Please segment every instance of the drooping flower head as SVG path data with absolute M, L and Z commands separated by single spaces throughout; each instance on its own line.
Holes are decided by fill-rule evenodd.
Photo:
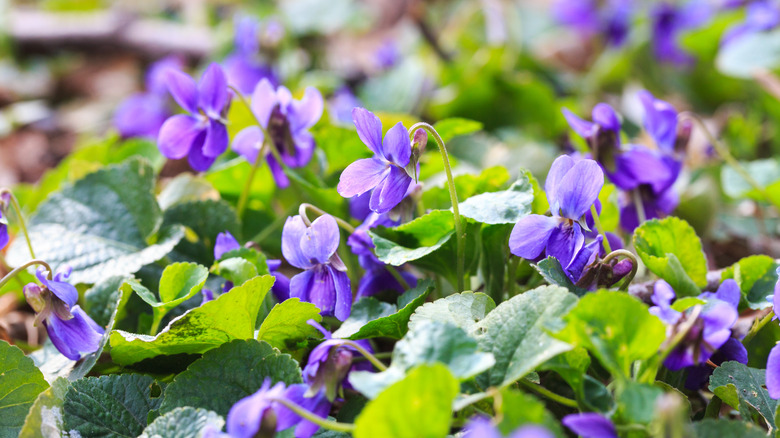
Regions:
M 52 342 L 61 354 L 72 360 L 78 360 L 84 355 L 96 351 L 99 347 L 105 330 L 94 322 L 76 303 L 78 299 L 78 293 L 75 287 L 67 282 L 71 272 L 71 268 L 67 267 L 57 272 L 50 281 L 47 277 L 47 272 L 41 268 L 35 273 L 43 287 L 31 282 L 24 287 L 24 293 L 28 303 L 36 313 L 36 324 L 42 321 Z
M 388 212 L 404 198 L 412 181 L 405 169 L 411 158 L 411 142 L 406 129 L 401 122 L 389 129 L 382 139 L 382 124 L 378 117 L 364 108 L 353 108 L 352 113 L 353 120 L 360 138 L 367 147 L 375 154 L 372 158 L 360 159 L 349 165 L 341 175 L 337 190 L 344 197 L 349 198 L 373 190 L 369 203 L 370 210 L 380 214 Z
M 553 162 L 545 184 L 545 189 L 553 217 L 532 214 L 520 219 L 513 229 L 508 243 L 512 254 L 530 260 L 538 260 L 542 255 L 555 257 L 570 276 L 574 277 L 574 271 L 583 267 L 583 258 L 587 261 L 593 251 L 597 251 L 598 247 L 589 247 L 590 254 L 580 254 L 586 247 L 581 223 L 585 214 L 596 201 L 604 182 L 604 174 L 596 161 L 585 159 L 576 162 L 571 157 L 563 155 Z
M 0 208 L 0 251 L 9 243 L 10 237 L 8 231 L 8 225 L 5 220 L 3 216 L 2 210 Z
M 170 70 L 166 72 L 169 91 L 175 100 L 187 113 L 173 116 L 166 120 L 160 130 L 158 138 L 158 147 L 164 156 L 171 159 L 179 159 L 187 157 L 190 165 L 195 171 L 205 171 L 213 164 L 217 157 L 226 150 L 228 143 L 228 133 L 224 123 L 224 117 L 230 102 L 230 96 L 224 72 L 218 64 L 212 63 L 203 74 L 198 84 L 189 76 L 179 70 Z
M 373 369 L 372 365 L 368 362 L 364 361 L 353 364 L 353 356 L 359 352 L 353 346 L 346 344 L 343 339 L 333 338 L 331 333 L 313 320 L 309 320 L 308 323 L 319 330 L 325 336 L 325 341 L 316 346 L 309 355 L 306 365 L 303 370 L 303 376 L 304 382 L 310 385 L 309 394 L 315 394 L 323 390 L 326 396 L 331 402 L 336 398 L 339 389 L 342 385 L 347 388 L 352 388 L 347 379 L 350 372 L 355 371 L 369 371 Z M 368 340 L 357 340 L 356 343 L 372 354 L 373 350 Z
M 122 138 L 141 137 L 157 138 L 160 128 L 171 113 L 168 103 L 167 94 L 167 86 L 165 82 L 166 71 L 170 69 L 178 70 L 184 67 L 181 58 L 169 56 L 151 65 L 145 77 L 145 91 L 131 96 L 121 103 L 114 114 L 113 123 Z
M 294 436 L 298 438 L 309 438 L 315 434 L 320 427 L 316 424 L 304 419 L 282 404 L 279 400 L 287 400 L 298 405 L 320 417 L 326 418 L 330 410 L 330 402 L 324 397 L 323 393 L 319 393 L 312 397 L 303 396 L 308 389 L 306 384 L 295 384 L 288 387 L 282 382 L 278 382 L 272 386 L 270 378 L 266 378 L 260 389 L 253 394 L 238 401 L 231 408 L 226 419 L 226 434 L 211 429 L 204 432 L 204 437 L 211 438 L 253 438 L 257 436 L 264 436 L 295 427 Z
M 577 435 L 583 438 L 617 438 L 618 436 L 615 426 L 610 419 L 601 414 L 592 412 L 587 413 L 571 414 L 563 417 L 562 424 L 568 428 Z
M 614 156 L 619 152 L 621 145 L 620 133 L 621 127 L 620 118 L 612 107 L 605 103 L 599 103 L 592 109 L 592 122 L 581 119 L 566 108 L 562 110 L 565 118 L 572 129 L 587 142 L 593 154 L 594 159 L 601 164 L 607 173 L 615 170 Z
M 251 105 L 252 111 L 270 137 L 284 164 L 290 167 L 303 167 L 310 161 L 316 144 L 313 137 L 308 130 L 315 125 L 322 115 L 324 103 L 321 94 L 316 88 L 307 87 L 301 100 L 294 100 L 289 90 L 283 86 L 276 88 L 266 78 L 258 83 L 253 92 Z M 256 161 L 264 140 L 263 130 L 256 126 L 251 126 L 238 133 L 234 139 L 232 148 L 252 164 Z M 280 165 L 270 152 L 265 156 L 278 187 L 284 188 L 290 184 Z
M 351 312 L 352 299 L 351 284 L 344 264 L 336 253 L 340 240 L 338 225 L 331 215 L 324 215 L 317 218 L 308 228 L 300 216 L 289 217 L 284 225 L 282 235 L 282 252 L 286 260 L 293 266 L 305 270 L 290 279 L 290 297 L 313 303 L 321 310 L 323 315 L 332 315 L 343 322 Z
M 704 363 L 709 360 L 713 353 L 726 343 L 731 336 L 731 329 L 738 317 L 737 307 L 740 299 L 740 289 L 734 280 L 729 279 L 723 282 L 716 293 L 703 293 L 698 297 L 706 301 L 697 316 L 693 308 L 681 313 L 671 307 L 672 301 L 676 298 L 676 294 L 670 285 L 662 279 L 655 283 L 652 301 L 656 305 L 650 308 L 650 313 L 654 314 L 667 324 L 669 338 L 675 335 L 679 330 L 687 328 L 687 332 L 682 341 L 676 346 L 664 361 L 664 365 L 672 371 Z M 689 318 L 696 318 L 692 323 Z
M 492 424 L 489 419 L 483 417 L 479 417 L 469 421 L 464 428 L 464 433 L 463 438 L 502 438 L 503 434 L 499 431 L 497 427 Z M 508 435 L 507 438 L 552 438 L 554 435 L 543 426 L 529 424 L 520 427 Z

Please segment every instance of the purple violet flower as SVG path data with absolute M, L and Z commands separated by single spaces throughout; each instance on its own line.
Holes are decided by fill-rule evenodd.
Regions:
M 212 63 L 203 74 L 198 84 L 189 76 L 179 70 L 170 70 L 166 71 L 169 90 L 175 100 L 188 113 L 175 115 L 166 120 L 160 130 L 158 137 L 158 146 L 162 154 L 169 159 L 179 159 L 187 157 L 190 165 L 195 171 L 205 171 L 213 164 L 217 157 L 225 151 L 229 142 L 227 130 L 224 123 L 224 117 L 230 102 L 230 96 L 225 75 L 220 66 Z
M 696 320 L 689 329 L 685 337 L 674 349 L 664 361 L 664 365 L 673 371 L 707 362 L 716 350 L 722 347 L 731 336 L 731 329 L 738 317 L 737 306 L 739 302 L 740 291 L 738 286 L 734 280 L 728 279 L 723 282 L 716 293 L 703 293 L 698 297 L 707 301 Z M 671 306 L 672 301 L 676 298 L 676 294 L 669 284 L 665 280 L 660 280 L 655 283 L 653 295 L 651 299 L 655 305 L 649 311 L 660 318 L 668 327 L 668 336 L 673 336 L 680 326 L 689 324 L 688 319 L 691 315 L 691 311 L 681 312 L 674 310 Z
M 692 0 L 683 6 L 679 6 L 666 2 L 658 3 L 651 12 L 653 49 L 656 59 L 662 62 L 680 65 L 687 65 L 693 63 L 695 59 L 679 46 L 680 35 L 683 31 L 700 27 L 708 21 L 711 14 L 710 6 L 703 0 Z
M 383 141 L 382 136 L 382 124 L 378 117 L 371 112 L 363 108 L 354 108 L 351 113 L 360 138 L 376 155 L 372 158 L 360 159 L 349 165 L 342 173 L 337 189 L 341 196 L 348 198 L 365 193 L 373 189 L 369 204 L 370 209 L 379 214 L 388 212 L 401 202 L 412 182 L 412 177 L 408 175 L 405 169 L 411 159 L 411 142 L 406 129 L 400 122 L 388 130 Z
M 277 87 L 278 81 L 272 69 L 260 61 L 259 57 L 261 26 L 260 22 L 250 16 L 243 16 L 235 18 L 235 50 L 225 58 L 222 63 L 228 83 L 236 87 L 241 93 L 246 94 L 252 93 L 256 85 L 265 78 Z
M 558 22 L 575 30 L 587 38 L 596 35 L 602 35 L 610 46 L 619 47 L 626 41 L 630 27 L 631 15 L 634 9 L 632 0 L 609 0 L 605 1 L 591 0 L 580 0 L 576 1 L 566 0 L 558 0 L 553 5 L 553 14 Z
M 283 86 L 276 88 L 265 78 L 257 84 L 252 95 L 252 111 L 263 127 L 251 126 L 240 131 L 233 140 L 232 148 L 253 165 L 256 161 L 264 140 L 263 128 L 267 131 L 284 164 L 290 167 L 303 167 L 310 161 L 314 152 L 315 140 L 308 130 L 315 125 L 322 115 L 324 102 L 320 93 L 316 88 L 307 87 L 302 100 L 294 100 L 289 90 Z M 280 165 L 270 152 L 265 156 L 278 187 L 285 188 L 290 184 Z
M 570 414 L 562 418 L 562 424 L 568 428 L 577 435 L 583 438 L 617 438 L 618 436 L 615 426 L 608 418 L 598 413 L 589 412 L 589 413 Z
M 598 164 L 594 160 L 583 159 L 576 163 L 571 157 L 564 155 L 559 157 L 553 162 L 545 184 L 545 190 L 553 217 L 534 214 L 521 218 L 514 227 L 509 239 L 509 246 L 512 254 L 530 260 L 538 260 L 542 255 L 555 257 L 570 277 L 575 277 L 574 270 L 583 268 L 582 258 L 590 259 L 590 254 L 580 254 L 583 249 L 592 252 L 598 250 L 598 246 L 586 246 L 581 224 L 585 214 L 596 201 L 604 182 L 604 175 Z
M 335 219 L 329 215 L 323 215 L 312 222 L 311 226 L 307 227 L 300 216 L 289 217 L 283 227 L 282 240 L 282 252 L 286 260 L 292 265 L 304 271 L 294 276 L 290 281 L 290 297 L 313 303 L 320 309 L 323 315 L 332 315 L 343 322 L 350 314 L 352 303 L 352 294 L 350 280 L 346 273 L 346 267 L 336 253 L 340 240 L 340 233 Z
M 776 27 L 780 24 L 780 9 L 776 3 L 770 0 L 757 0 L 747 5 L 746 10 L 746 14 L 744 22 L 731 27 L 726 31 L 721 40 L 722 47 L 732 43 L 737 40 L 751 34 L 768 31 Z
M 240 249 L 241 247 L 239 243 L 235 238 L 228 230 L 217 235 L 215 244 L 214 249 L 214 257 L 216 260 L 220 260 L 224 254 L 228 253 L 228 252 Z
M 286 276 L 278 271 L 282 263 L 280 259 L 267 259 L 266 263 L 269 269 L 269 273 L 275 277 L 275 282 L 272 287 L 272 291 L 277 300 L 280 302 L 284 301 L 290 297 L 290 279 Z
M 0 211 L 0 251 L 9 243 L 10 237 L 8 231 L 8 226 L 6 222 L 3 218 L 2 211 Z
M 766 387 L 770 395 L 774 399 L 780 399 L 780 343 L 777 343 L 771 350 L 768 357 L 766 368 Z M 777 315 L 780 311 L 780 267 L 775 271 L 779 277 L 774 289 L 774 294 L 770 297 L 773 304 L 773 310 L 775 314 L 774 320 L 778 319 Z
M 27 301 L 36 313 L 36 324 L 42 321 L 52 342 L 61 354 L 72 360 L 79 360 L 83 355 L 91 353 L 100 348 L 100 344 L 105 330 L 96 323 L 76 304 L 78 293 L 75 287 L 67 282 L 71 272 L 71 268 L 67 267 L 58 271 L 50 281 L 46 276 L 47 272 L 41 268 L 35 273 L 43 287 L 31 282 L 24 287 L 24 293 Z
M 469 421 L 464 428 L 464 433 L 463 438 L 502 438 L 503 436 L 496 426 L 493 425 L 488 418 L 478 417 Z M 520 427 L 507 436 L 507 438 L 554 438 L 553 434 L 543 426 L 528 424 Z
M 344 339 L 334 338 L 330 332 L 312 319 L 307 322 L 314 327 L 324 335 L 325 341 L 316 346 L 309 355 L 306 365 L 303 370 L 303 381 L 310 386 L 308 394 L 318 393 L 322 389 L 328 400 L 333 401 L 336 397 L 340 387 L 351 388 L 347 378 L 352 371 L 372 371 L 373 367 L 370 362 L 364 361 L 353 364 L 352 359 L 358 352 L 355 348 L 344 343 Z M 353 341 L 372 354 L 373 349 L 367 340 Z

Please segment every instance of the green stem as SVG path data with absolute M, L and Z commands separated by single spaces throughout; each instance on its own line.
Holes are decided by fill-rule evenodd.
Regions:
M 357 230 L 353 226 L 344 220 L 337 217 L 329 214 L 320 208 L 308 203 L 301 203 L 299 209 L 299 214 L 304 222 L 307 226 L 311 226 L 311 222 L 308 217 L 306 211 L 310 210 L 316 213 L 320 216 L 327 214 L 334 218 L 339 226 L 346 231 L 351 234 Z
M 412 288 L 405 279 L 395 267 L 388 264 L 384 264 L 386 269 L 402 287 L 404 290 L 408 290 Z
M 16 213 L 19 225 L 25 237 L 29 252 L 32 259 L 35 259 L 36 257 L 34 253 L 32 245 L 21 208 L 16 197 L 14 195 L 9 189 L 2 189 L 0 192 L 0 196 L 8 194 L 11 201 L 11 204 Z
M 157 333 L 162 320 L 166 313 L 164 312 L 158 312 L 158 308 L 153 308 L 153 318 L 150 330 L 150 335 L 154 337 Z
M 272 400 L 283 405 L 293 411 L 301 417 L 318 425 L 324 428 L 340 432 L 351 433 L 355 431 L 355 425 L 350 423 L 344 423 L 333 421 L 320 417 L 291 401 L 283 398 L 272 398 Z
M 528 381 L 524 379 L 519 380 L 519 382 L 522 386 L 531 390 L 545 397 L 562 405 L 573 408 L 578 408 L 578 404 L 575 400 L 568 398 L 562 396 L 558 394 L 552 392 L 540 385 L 537 385 Z
M 639 382 L 651 382 L 655 380 L 658 368 L 679 343 L 684 340 L 691 328 L 693 327 L 702 311 L 702 305 L 696 305 L 683 323 L 677 326 L 678 330 L 672 339 L 670 339 L 661 353 L 653 357 L 647 364 L 648 365 L 639 375 L 635 376 Z
M 358 351 L 362 355 L 370 362 L 380 371 L 384 371 L 387 370 L 387 366 L 383 363 L 371 353 L 357 343 L 349 340 L 343 340 L 343 344 L 351 347 Z
M 243 214 L 250 194 L 253 181 L 260 166 L 260 164 L 265 153 L 267 143 L 264 139 L 255 161 L 252 165 L 250 173 L 246 181 L 237 205 L 237 215 L 239 219 L 243 219 Z
M 5 259 L 5 258 L 1 252 L 0 254 L 0 264 L 4 270 L 10 273 L 12 269 Z M 25 285 L 22 281 L 18 276 L 14 277 L 22 290 Z
M 289 216 L 293 214 L 295 210 L 294 206 L 287 210 L 284 214 L 280 214 L 274 221 L 251 239 L 250 240 L 259 244 L 269 237 L 278 229 L 283 225 L 287 218 Z
M 457 251 L 457 292 L 464 292 L 464 286 L 465 243 L 465 236 L 462 224 L 460 219 L 458 198 L 447 150 L 443 140 L 434 127 L 424 122 L 420 122 L 409 128 L 409 137 L 413 140 L 414 134 L 417 129 L 423 129 L 429 133 L 434 139 L 439 149 L 443 162 L 447 178 L 453 213 L 455 224 Z
M 646 214 L 639 190 L 635 188 L 632 193 L 633 200 L 636 208 L 638 221 L 640 225 L 644 223 L 647 219 Z
M 632 270 L 625 278 L 619 289 L 620 290 L 626 290 L 636 274 L 638 269 L 638 262 L 635 255 L 629 251 L 623 249 L 619 249 L 609 253 L 602 261 L 602 263 L 606 263 L 619 256 L 623 256 L 630 259 L 632 264 Z
M 599 234 L 603 235 L 603 242 L 602 242 L 607 253 L 611 253 L 612 251 L 611 247 L 608 240 L 606 233 L 601 224 L 599 216 L 594 203 L 591 207 L 591 212 L 594 222 L 594 224 Z
M 53 277 L 53 273 L 51 267 L 45 262 L 41 260 L 33 259 L 14 269 L 4 276 L 0 281 L 0 289 L 6 285 L 9 281 L 21 272 L 27 268 L 33 265 L 40 265 L 44 267 L 48 270 L 47 278 L 51 281 Z
M 770 322 L 775 315 L 773 311 L 771 311 L 761 319 L 756 321 L 753 325 L 750 330 L 743 339 L 742 342 L 743 344 L 747 344 L 766 324 Z
M 719 156 L 729 165 L 754 189 L 759 193 L 766 202 L 775 205 L 765 188 L 761 186 L 739 162 L 731 154 L 728 148 L 713 135 L 706 126 L 701 118 L 694 114 L 689 112 L 684 112 L 679 115 L 679 119 L 689 119 L 695 122 L 701 128 L 708 140 L 716 150 Z M 775 206 L 780 208 L 780 204 Z

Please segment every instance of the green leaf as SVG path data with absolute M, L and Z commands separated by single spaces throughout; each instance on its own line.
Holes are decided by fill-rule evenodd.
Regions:
M 143 266 L 161 258 L 171 251 L 183 236 L 181 227 L 167 227 L 161 229 L 162 215 L 154 196 L 154 170 L 144 161 L 133 159 L 120 165 L 110 166 L 90 174 L 59 191 L 51 194 L 30 219 L 29 232 L 37 257 L 45 260 L 55 268 L 67 264 L 73 268 L 71 283 L 95 283 L 115 275 L 126 275 L 136 272 Z M 16 239 L 9 249 L 8 262 L 14 266 L 18 266 L 30 259 L 24 239 Z
M 350 374 L 350 383 L 368 398 L 374 398 L 388 386 L 404 377 L 406 372 L 417 365 L 439 363 L 446 365 L 454 377 L 460 380 L 466 380 L 490 368 L 496 362 L 492 354 L 478 351 L 477 341 L 472 338 L 462 329 L 450 323 L 434 321 L 425 321 L 420 323 L 394 346 L 391 365 L 388 370 L 381 373 L 354 371 Z
M 190 298 L 202 289 L 208 276 L 208 270 L 203 266 L 193 263 L 175 263 L 167 266 L 163 272 L 159 286 L 159 293 L 162 303 L 168 307 L 172 307 Z
M 231 257 L 229 258 L 225 258 L 214 264 L 211 270 L 215 274 L 226 279 L 226 280 L 238 285 L 242 284 L 248 280 L 255 277 L 259 274 L 256 266 L 250 261 L 241 257 Z
M 663 394 L 663 390 L 656 386 L 634 382 L 629 382 L 621 389 L 617 395 L 618 408 L 617 415 L 627 424 L 635 423 L 644 424 L 649 424 L 654 418 L 656 404 L 656 400 Z
M 584 348 L 579 347 L 555 356 L 542 365 L 538 370 L 551 370 L 556 372 L 565 380 L 580 399 L 584 399 L 584 382 L 587 371 L 591 363 L 590 357 Z
M 112 331 L 110 337 L 112 359 L 118 364 L 127 365 L 160 355 L 170 355 L 182 353 L 202 353 L 235 339 L 254 339 L 254 331 L 257 315 L 264 299 L 274 282 L 274 276 L 264 276 L 255 278 L 219 297 L 187 312 L 171 321 L 169 325 L 156 336 L 141 335 L 118 330 Z
M 576 295 L 581 297 L 588 292 L 587 289 L 576 286 L 566 274 L 563 269 L 559 261 L 554 257 L 550 256 L 538 262 L 534 267 L 549 284 L 560 286 L 565 288 Z
M 696 305 L 702 304 L 706 304 L 706 301 L 697 297 L 686 297 L 677 300 L 672 304 L 671 308 L 676 311 L 683 312 L 692 307 Z
M 746 79 L 752 79 L 758 70 L 774 70 L 780 63 L 780 31 L 774 31 L 749 33 L 722 47 L 719 51 L 715 63 L 718 70 L 722 73 L 729 76 Z
M 764 191 L 771 199 L 764 199 L 764 195 L 749 183 L 732 167 L 728 165 L 723 166 L 721 173 L 721 182 L 724 192 L 730 197 L 734 199 L 742 199 L 746 197 L 759 201 L 772 202 L 775 206 L 780 207 L 780 194 L 775 190 L 779 187 L 780 181 L 780 160 L 769 158 L 740 163 L 745 170 Z
M 202 177 L 187 173 L 181 173 L 166 183 L 157 198 L 161 209 L 166 210 L 173 206 L 183 203 L 219 198 L 219 194 L 212 185 Z
M 772 305 L 767 299 L 768 296 L 773 294 L 775 285 L 778 280 L 777 269 L 780 265 L 771 257 L 764 255 L 753 255 L 744 258 L 722 272 L 721 280 L 734 279 L 740 287 L 743 296 L 751 309 L 763 309 Z
M 714 419 L 706 418 L 701 421 L 694 422 L 693 427 L 696 437 L 701 438 L 766 438 L 767 434 L 762 428 L 751 423 L 741 421 L 722 419 Z
M 479 194 L 468 198 L 459 204 L 460 215 L 464 216 L 486 224 L 514 224 L 523 217 L 531 213 L 534 197 L 532 184 L 525 175 L 521 175 L 507 190 L 503 191 Z
M 509 181 L 510 177 L 509 173 L 505 167 L 501 166 L 495 166 L 483 170 L 479 175 L 467 174 L 459 175 L 454 177 L 454 183 L 459 199 L 466 199 L 479 194 L 489 192 L 493 192 L 504 189 Z M 448 186 L 445 180 L 441 185 L 426 188 L 422 195 L 422 203 L 428 209 L 447 209 L 451 208 L 451 201 Z
M 62 416 L 62 408 L 64 401 L 65 395 L 70 387 L 70 382 L 65 378 L 58 378 L 54 380 L 49 388 L 39 394 L 26 417 L 22 428 L 18 438 L 28 438 L 64 436 L 63 430 L 64 426 L 64 420 Z
M 480 260 L 480 268 L 484 282 L 484 292 L 500 301 L 503 297 L 506 290 L 505 278 L 510 256 L 508 245 L 508 239 L 512 229 L 511 225 L 482 225 L 480 232 L 481 250 L 482 256 Z
M 488 296 L 482 293 L 464 292 L 459 294 L 455 294 L 424 304 L 413 313 L 409 322 L 409 329 L 413 330 L 415 326 L 426 321 L 434 321 L 450 323 L 456 325 L 470 334 L 473 330 L 474 326 L 496 307 L 495 302 Z
M 74 431 L 85 437 L 95 436 L 108 437 L 137 437 L 146 427 L 148 414 L 159 407 L 162 399 L 159 395 L 154 395 L 153 391 L 158 394 L 161 388 L 152 377 L 135 374 L 124 374 L 85 378 L 72 383 L 65 396 L 63 407 L 65 429 L 74 437 Z
M 459 391 L 458 380 L 453 377 L 447 367 L 441 364 L 419 366 L 412 371 L 401 381 L 397 382 L 385 390 L 375 399 L 369 402 L 355 421 L 355 438 L 393 437 L 398 438 L 441 438 L 449 433 L 452 416 L 452 403 Z
M 326 175 L 339 172 L 358 159 L 366 158 L 370 158 L 372 154 L 371 150 L 363 144 L 354 129 L 336 126 L 320 121 L 311 131 L 317 145 L 317 148 L 323 151 L 327 162 Z
M 199 200 L 175 204 L 167 209 L 164 213 L 163 226 L 183 225 L 193 232 L 198 239 L 184 239 L 174 248 L 174 252 L 171 257 L 175 259 L 190 260 L 209 266 L 214 260 L 213 248 L 216 242 L 216 237 L 219 233 L 228 231 L 238 239 L 241 239 L 241 226 L 237 214 L 231 205 L 222 200 Z
M 634 361 L 647 359 L 658 354 L 658 349 L 666 337 L 666 329 L 663 323 L 655 316 L 649 313 L 648 307 L 634 297 L 621 292 L 600 291 L 586 294 L 564 319 L 566 323 L 565 329 L 554 336 L 575 346 L 582 346 L 588 350 L 615 376 L 631 377 L 631 366 Z
M 772 431 L 775 427 L 775 421 L 774 417 L 777 406 L 777 400 L 772 399 L 765 387 L 766 371 L 762 369 L 755 369 L 734 361 L 729 361 L 716 368 L 710 378 L 709 389 L 726 403 L 735 409 L 739 410 L 745 420 L 750 421 L 750 417 L 745 415 L 746 410 L 744 405 L 754 408 L 764 419 Z
M 445 143 L 445 144 L 457 136 L 462 136 L 472 134 L 481 130 L 483 126 L 481 122 L 462 118 L 455 117 L 441 120 L 434 124 L 434 128 Z
M 372 297 L 363 298 L 354 305 L 350 317 L 345 320 L 341 327 L 333 333 L 334 337 L 354 340 L 381 337 L 400 339 L 406 334 L 410 317 L 415 310 L 423 304 L 426 298 L 433 288 L 433 283 L 429 280 L 421 280 L 415 288 L 411 289 L 398 298 L 398 306 L 378 301 Z
M 117 306 L 122 293 L 120 289 L 127 277 L 121 276 L 114 276 L 106 279 L 96 284 L 84 293 L 84 311 L 99 325 L 104 327 L 109 326 L 111 317 L 118 306 L 121 314 L 122 305 Z
M 570 310 L 577 302 L 577 298 L 565 289 L 557 286 L 542 286 L 516 296 L 501 304 L 475 325 L 471 334 L 476 338 L 482 351 L 494 353 L 496 365 L 488 371 L 477 378 L 479 385 L 484 388 L 492 386 L 506 386 L 520 379 L 551 358 L 570 349 L 569 345 L 551 337 L 545 330 L 545 326 L 558 320 Z
M 320 323 L 322 319 L 319 309 L 313 304 L 306 302 L 302 302 L 297 298 L 290 298 L 274 306 L 261 325 L 256 339 L 267 342 L 272 346 L 282 351 L 297 350 L 304 347 L 308 339 L 320 337 L 320 333 L 317 329 L 307 323 L 308 319 Z
M 510 388 L 506 388 L 501 391 L 501 399 L 502 401 L 500 415 L 501 421 L 497 426 L 504 436 L 511 436 L 512 432 L 525 425 L 541 425 L 550 431 L 554 433 L 556 437 L 562 438 L 566 436 L 562 430 L 559 421 L 546 409 L 544 404 L 534 396 Z
M 212 411 L 190 407 L 183 407 L 177 408 L 157 418 L 145 428 L 143 432 L 138 438 L 198 438 L 206 426 L 212 426 L 215 431 L 221 431 L 225 423 L 224 419 L 220 416 Z
M 25 417 L 40 393 L 47 389 L 48 385 L 43 375 L 30 358 L 26 357 L 22 351 L 17 347 L 0 340 L 0 392 L 0 437 L 17 437 L 25 421 Z
M 706 277 L 707 267 L 700 240 L 691 226 L 684 221 L 676 217 L 670 217 L 660 220 L 654 219 L 643 224 L 635 230 L 633 239 L 635 247 L 644 264 L 654 273 L 669 283 L 675 291 L 678 297 L 699 295 L 700 291 L 707 283 Z
M 302 382 L 301 373 L 297 362 L 288 355 L 282 354 L 267 343 L 251 340 L 236 340 L 225 344 L 204 354 L 202 358 L 194 362 L 183 372 L 176 376 L 166 389 L 160 410 L 163 414 L 173 411 L 175 408 L 189 406 L 210 410 L 225 417 L 235 402 L 256 392 L 267 377 L 275 383 L 281 381 L 288 385 Z

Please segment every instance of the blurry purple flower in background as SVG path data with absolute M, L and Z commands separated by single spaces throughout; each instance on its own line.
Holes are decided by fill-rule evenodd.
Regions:
M 652 39 L 654 55 L 658 61 L 679 65 L 691 64 L 696 60 L 680 47 L 680 39 L 683 32 L 687 30 L 691 30 L 702 26 L 709 21 L 712 11 L 706 0 L 692 0 L 681 6 L 666 2 L 660 3 L 654 6 L 650 13 L 652 25 Z
M 594 0 L 557 0 L 553 6 L 553 15 L 558 22 L 575 30 L 586 37 L 601 35 L 610 46 L 619 47 L 626 41 L 630 27 L 632 15 L 634 9 L 633 0 L 608 0 L 604 1 Z
M 688 330 L 685 336 L 666 358 L 663 365 L 673 371 L 707 362 L 717 350 L 721 348 L 731 337 L 731 329 L 738 317 L 737 307 L 741 296 L 739 287 L 734 280 L 728 279 L 723 282 L 716 293 L 703 293 L 698 297 L 705 300 L 706 304 L 702 305 L 701 311 Z M 663 280 L 659 280 L 655 283 L 652 301 L 656 305 L 650 308 L 650 312 L 660 318 L 668 327 L 668 337 L 674 336 L 680 326 L 691 324 L 688 319 L 692 316 L 692 309 L 681 313 L 670 306 L 676 297 L 675 292 L 669 284 Z
M 307 227 L 300 216 L 289 217 L 283 227 L 282 240 L 282 252 L 286 260 L 292 265 L 304 271 L 294 276 L 290 281 L 290 297 L 310 302 L 318 307 L 324 315 L 331 315 L 342 321 L 350 315 L 352 303 L 352 296 L 350 280 L 346 273 L 346 267 L 336 253 L 340 240 L 339 228 L 334 218 L 329 215 L 323 215 L 312 222 L 310 227 Z
M 768 31 L 776 27 L 780 24 L 780 7 L 775 1 L 769 0 L 759 0 L 751 3 L 746 6 L 746 14 L 745 19 L 742 23 L 732 26 L 726 31 L 721 39 L 721 46 L 727 45 L 745 36 L 756 33 Z
M 242 16 L 234 19 L 235 32 L 235 50 L 225 58 L 222 64 L 229 84 L 235 87 L 243 94 L 250 94 L 261 80 L 268 79 L 274 87 L 278 85 L 278 80 L 271 67 L 261 62 L 260 53 L 261 23 L 253 17 Z
M 166 80 L 169 91 L 177 102 L 187 113 L 175 115 L 166 120 L 160 130 L 158 137 L 158 147 L 164 156 L 171 159 L 179 159 L 187 157 L 190 165 L 195 171 L 205 171 L 213 164 L 217 157 L 225 151 L 229 142 L 227 130 L 224 123 L 224 116 L 231 101 L 224 72 L 218 64 L 212 63 L 203 74 L 198 84 L 189 76 L 177 70 L 166 70 Z
M 67 267 L 59 270 L 50 281 L 46 276 L 47 272 L 41 268 L 35 273 L 43 287 L 31 282 L 24 287 L 24 294 L 28 303 L 37 314 L 35 319 L 36 323 L 42 321 L 53 344 L 63 355 L 72 360 L 79 360 L 83 355 L 91 353 L 98 349 L 105 330 L 96 323 L 77 305 L 78 293 L 75 287 L 67 282 L 71 272 L 71 268 Z
M 263 127 L 251 126 L 240 131 L 233 140 L 232 148 L 252 164 L 256 161 L 264 140 L 263 128 L 267 131 L 284 164 L 290 167 L 303 167 L 310 161 L 314 152 L 315 140 L 308 130 L 318 122 L 322 114 L 324 104 L 322 96 L 316 88 L 307 87 L 302 99 L 294 100 L 289 90 L 283 86 L 276 88 L 266 79 L 262 79 L 257 85 L 252 95 L 251 109 Z M 278 187 L 285 188 L 290 183 L 281 166 L 269 151 L 265 156 Z
M 179 70 L 183 68 L 183 62 L 179 57 L 169 56 L 152 64 L 145 77 L 145 91 L 131 96 L 119 105 L 114 115 L 113 123 L 119 133 L 123 138 L 138 137 L 156 138 L 162 125 L 171 114 L 171 110 L 168 103 L 167 94 L 167 86 L 165 82 L 165 72 L 169 69 Z
M 396 42 L 391 39 L 387 39 L 378 47 L 374 53 L 374 59 L 376 64 L 379 69 L 384 70 L 388 69 L 396 65 L 399 61 L 401 57 L 400 51 Z
M 562 424 L 579 436 L 583 438 L 617 438 L 618 436 L 615 426 L 610 419 L 599 413 L 588 412 L 588 413 L 571 414 L 563 417 Z
M 334 92 L 328 102 L 329 113 L 332 120 L 339 124 L 347 125 L 351 126 L 353 122 L 352 117 L 352 111 L 354 108 L 361 107 L 362 103 L 360 101 L 347 86 L 342 86 Z
M 409 164 L 411 156 L 411 141 L 405 127 L 400 122 L 388 130 L 383 141 L 382 134 L 382 124 L 378 117 L 364 108 L 353 108 L 352 115 L 358 135 L 363 142 L 375 154 L 373 158 L 360 159 L 349 165 L 341 174 L 337 190 L 341 196 L 348 198 L 373 190 L 369 203 L 369 208 L 376 213 L 386 213 L 400 203 L 412 182 L 412 177 L 407 174 L 405 167 Z
M 582 259 L 588 260 L 593 254 L 598 252 L 599 245 L 585 245 L 585 239 L 580 222 L 596 201 L 604 183 L 604 175 L 598 164 L 592 160 L 583 159 L 575 163 L 571 157 L 564 155 L 559 157 L 553 162 L 545 183 L 545 190 L 553 217 L 532 214 L 521 218 L 514 227 L 509 238 L 509 246 L 512 254 L 530 260 L 536 260 L 543 255 L 555 257 L 572 280 L 576 282 L 585 265 Z
M 290 280 L 283 274 L 277 271 L 281 266 L 281 260 L 273 259 L 267 259 L 266 264 L 269 270 L 269 274 L 275 276 L 275 282 L 272 287 L 272 291 L 279 302 L 289 299 L 289 288 Z M 219 260 L 227 253 L 231 251 L 238 250 L 242 248 L 240 244 L 230 232 L 226 231 L 217 235 L 214 251 L 215 260 Z M 228 290 L 233 287 L 232 282 L 227 282 L 225 289 Z

